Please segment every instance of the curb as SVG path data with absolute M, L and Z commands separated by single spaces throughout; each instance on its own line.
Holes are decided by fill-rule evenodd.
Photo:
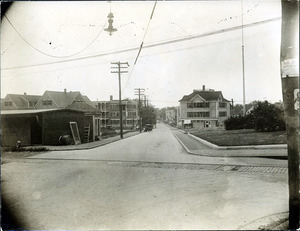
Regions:
M 268 145 L 257 145 L 235 146 L 219 146 L 211 143 L 192 134 L 188 133 L 187 135 L 194 139 L 203 143 L 203 144 L 208 146 L 214 149 L 219 150 L 233 150 L 250 149 L 287 149 L 287 144 Z
M 134 134 L 126 137 L 123 137 L 123 139 L 119 138 L 115 140 L 108 141 L 104 143 L 96 144 L 92 146 L 86 147 L 79 147 L 75 145 L 73 146 L 75 147 L 66 148 L 68 149 L 61 148 L 57 147 L 59 148 L 52 148 L 54 149 L 49 148 L 46 146 L 42 146 L 40 147 L 44 147 L 48 149 L 48 151 L 67 151 L 84 150 L 92 149 L 102 146 L 115 142 L 126 139 L 127 138 L 129 138 L 140 134 L 142 133 L 136 133 L 138 134 Z

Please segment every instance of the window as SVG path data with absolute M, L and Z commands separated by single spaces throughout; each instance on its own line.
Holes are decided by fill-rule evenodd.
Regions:
M 52 100 L 43 100 L 42 103 L 42 105 L 52 105 Z
M 111 112 L 111 116 L 114 117 L 118 117 L 119 116 L 119 112 Z
M 34 107 L 37 103 L 38 102 L 35 102 L 29 101 L 29 105 L 30 107 Z
M 187 112 L 187 117 L 210 117 L 210 112 Z
M 3 104 L 8 107 L 11 107 L 12 106 L 12 102 L 10 101 L 6 102 Z
M 227 116 L 227 112 L 219 112 L 219 117 L 226 117 Z
M 112 120 L 112 125 L 114 125 L 115 126 L 120 124 L 119 120 Z
M 136 112 L 128 112 L 128 116 L 135 117 L 136 116 Z
M 119 105 L 117 104 L 111 104 L 110 106 L 112 107 L 110 108 L 114 110 L 119 109 Z
M 219 107 L 222 108 L 226 108 L 226 103 L 222 102 L 219 102 Z
M 196 102 L 194 103 L 187 103 L 187 108 L 209 108 L 209 102 Z
M 129 110 L 136 109 L 137 106 L 134 104 L 127 104 L 128 111 Z

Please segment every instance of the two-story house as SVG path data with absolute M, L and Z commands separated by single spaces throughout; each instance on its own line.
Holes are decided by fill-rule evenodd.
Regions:
M 194 90 L 190 95 L 184 95 L 180 101 L 179 112 L 179 119 L 181 127 L 185 127 L 187 126 L 198 129 L 205 127 L 206 128 L 219 128 L 224 126 L 224 122 L 230 115 L 230 101 L 224 98 L 221 91 L 215 91 L 211 89 L 206 90 L 204 85 L 202 90 Z
M 27 95 L 25 92 L 22 96 L 22 94 L 7 94 L 5 98 L 1 100 L 1 110 L 22 110 L 31 109 L 35 108 L 35 107 L 41 96 L 35 95 Z

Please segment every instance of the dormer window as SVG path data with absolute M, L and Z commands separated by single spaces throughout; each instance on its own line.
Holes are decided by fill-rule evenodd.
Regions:
M 3 104 L 7 107 L 11 107 L 12 105 L 12 101 L 8 101 Z
M 30 107 L 34 107 L 37 103 L 38 102 L 29 101 L 29 105 Z
M 43 100 L 42 103 L 42 105 L 52 105 L 52 100 Z

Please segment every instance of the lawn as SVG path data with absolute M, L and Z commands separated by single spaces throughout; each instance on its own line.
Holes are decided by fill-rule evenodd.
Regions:
M 251 129 L 245 129 L 243 130 L 228 130 L 206 131 L 198 132 L 200 131 L 193 132 L 189 132 L 198 137 L 208 141 L 219 146 L 234 146 L 255 145 L 259 145 L 282 144 L 287 144 L 286 135 L 286 131 L 266 132 L 257 132 Z

